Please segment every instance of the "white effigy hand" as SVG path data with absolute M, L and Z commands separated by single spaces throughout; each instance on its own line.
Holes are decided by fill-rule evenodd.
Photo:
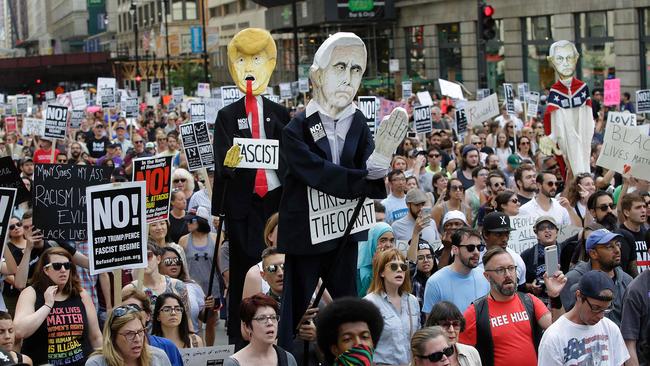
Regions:
M 405 109 L 400 107 L 398 107 L 393 110 L 389 116 L 384 117 L 375 135 L 375 148 L 374 152 L 390 160 L 393 154 L 406 135 L 408 128 L 408 115 Z

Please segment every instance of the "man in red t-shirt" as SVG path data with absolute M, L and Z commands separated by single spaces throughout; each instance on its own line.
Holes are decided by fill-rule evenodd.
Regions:
M 39 148 L 34 152 L 33 159 L 34 163 L 54 163 L 52 153 L 52 141 L 42 138 L 41 137 L 39 144 Z M 59 154 L 59 150 L 55 148 L 54 158 Z
M 467 308 L 464 314 L 466 322 L 465 330 L 460 335 L 459 342 L 480 348 L 477 341 L 477 334 L 491 334 L 492 346 L 492 353 L 486 352 L 481 353 L 482 364 L 498 366 L 505 365 L 516 365 L 537 366 L 537 351 L 535 347 L 534 331 L 525 306 L 517 292 L 517 275 L 515 263 L 511 255 L 505 250 L 499 247 L 494 247 L 483 255 L 484 274 L 490 283 L 490 292 L 486 298 L 489 317 L 484 324 L 489 324 L 490 330 L 480 329 L 481 321 L 477 327 L 476 304 L 480 304 L 481 299 L 477 300 Z M 530 296 L 534 309 L 535 319 L 540 330 L 546 329 L 552 322 L 552 315 L 543 302 L 533 295 L 521 293 L 525 296 Z M 555 276 L 549 277 L 544 275 L 549 296 L 557 298 L 566 281 L 564 275 L 559 272 Z M 482 344 L 486 341 L 483 337 L 479 337 Z

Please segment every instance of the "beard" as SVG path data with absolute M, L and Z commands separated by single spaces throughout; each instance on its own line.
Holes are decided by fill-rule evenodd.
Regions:
M 615 231 L 617 227 L 618 220 L 616 216 L 613 213 L 609 212 L 600 220 L 597 222 L 600 224 L 610 231 Z
M 512 280 L 512 285 L 513 283 L 512 289 L 506 289 L 504 283 L 498 283 L 490 278 L 491 287 L 496 288 L 497 291 L 504 296 L 510 296 L 514 294 L 517 290 L 517 285 L 515 280 Z

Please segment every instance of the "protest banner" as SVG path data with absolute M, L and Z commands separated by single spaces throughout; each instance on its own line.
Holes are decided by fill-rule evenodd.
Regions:
M 309 86 L 310 88 L 309 80 L 308 78 L 300 78 L 298 81 L 298 88 L 300 93 L 308 93 L 310 90 Z
M 536 117 L 538 113 L 539 106 L 540 92 L 530 91 L 528 93 L 527 115 L 529 117 Z
M 184 88 L 182 87 L 174 87 L 172 90 L 172 98 L 173 102 L 177 105 L 182 103 L 184 95 Z
M 238 138 L 234 138 L 232 143 L 241 146 L 241 154 L 242 159 L 237 168 L 262 169 L 278 169 L 279 159 L 279 141 L 272 139 L 260 139 Z
M 487 88 L 482 88 L 477 90 L 477 101 L 479 101 L 490 96 L 491 94 L 491 90 Z
M 518 98 L 521 103 L 528 103 L 528 99 L 529 87 L 528 83 L 519 83 L 517 84 L 518 92 Z
M 125 118 L 137 118 L 139 114 L 138 98 L 136 97 L 127 97 L 126 96 L 124 105 L 125 109 L 124 111 L 125 113 Z
M 197 96 L 207 98 L 211 96 L 211 92 L 210 85 L 209 83 L 198 83 L 197 88 Z
M 13 116 L 8 116 L 6 117 L 5 118 L 5 132 L 10 133 L 8 132 L 13 132 L 17 131 L 17 117 Z
M 190 115 L 190 121 L 192 122 L 205 121 L 206 119 L 206 111 L 205 104 L 203 103 L 195 102 L 190 104 L 190 109 L 189 107 Z
M 453 99 L 461 100 L 465 100 L 462 90 L 461 85 L 442 79 L 438 79 L 440 87 L 441 93 L 442 95 L 447 96 Z
M 266 97 L 273 102 L 276 103 L 280 104 L 281 102 L 280 96 L 276 95 L 267 95 Z
M 234 354 L 234 345 L 221 345 L 217 346 L 205 347 L 179 349 L 183 362 L 183 366 L 218 366 L 223 365 L 225 360 Z
M 115 183 L 86 187 L 86 195 L 88 202 L 86 209 L 88 240 L 90 247 L 88 253 L 90 274 L 94 275 L 116 269 L 128 269 L 145 268 L 147 264 L 147 231 L 145 205 L 146 185 L 143 181 L 135 182 Z
M 150 91 L 151 97 L 156 98 L 160 97 L 161 91 L 161 84 L 158 80 L 158 82 L 152 82 L 150 85 Z
M 71 129 L 78 129 L 80 128 L 84 118 L 85 118 L 85 111 L 83 110 L 72 110 L 70 116 L 70 124 L 69 124 Z
M 646 89 L 644 90 L 640 90 L 636 91 L 636 113 L 649 113 L 650 111 L 650 89 Z
M 289 83 L 281 83 L 279 84 L 280 94 L 280 99 L 288 100 L 293 98 L 293 95 L 291 89 L 291 84 Z
M 43 136 L 45 127 L 44 121 L 41 119 L 25 117 L 23 120 L 22 132 L 23 136 Z
M 171 193 L 171 180 L 172 156 L 156 157 L 133 159 L 133 181 L 146 181 L 146 213 L 147 223 L 164 220 L 168 218 Z
M 188 163 L 188 171 L 195 171 L 204 168 L 213 167 L 214 159 L 213 149 L 205 120 L 204 121 L 187 123 L 180 125 L 181 139 Z
M 467 102 L 465 108 L 468 119 L 468 123 L 472 126 L 480 124 L 485 121 L 489 120 L 491 118 L 496 116 L 500 113 L 497 94 L 495 93 L 479 101 L 471 101 Z
M 45 91 L 44 95 L 45 99 L 45 101 L 49 102 L 55 100 L 56 97 L 55 92 L 50 90 L 51 91 Z
M 509 237 L 508 247 L 520 254 L 525 250 L 537 244 L 537 237 L 533 230 L 536 217 L 532 216 L 524 216 L 518 215 L 510 217 L 510 223 L 512 230 Z
M 73 108 L 72 104 L 72 100 L 70 94 L 71 93 L 63 93 L 56 96 L 56 100 L 55 104 L 65 106 L 68 108 Z
M 68 115 L 68 109 L 64 106 L 52 105 L 48 105 L 46 112 L 45 124 L 43 137 L 57 139 L 65 139 L 66 135 Z
M 609 111 L 607 114 L 608 115 L 607 119 L 607 123 L 614 123 L 621 124 L 625 126 L 637 126 L 637 115 L 628 111 L 620 112 Z
M 7 241 L 7 237 L 9 230 L 9 222 L 12 216 L 16 195 L 16 188 L 8 188 L 2 187 L 0 190 L 0 238 L 2 239 L 2 243 L 0 243 L 0 260 L 2 260 L 4 252 L 4 246 Z
M 86 94 L 84 90 L 76 90 L 71 92 L 70 91 L 69 95 L 71 103 L 71 108 L 73 109 L 77 109 L 82 110 L 87 108 Z
M 427 91 L 421 91 L 416 94 L 419 101 L 422 106 L 433 106 L 433 101 L 429 92 Z
M 27 114 L 28 112 L 29 102 L 27 96 L 18 95 L 20 96 L 16 96 L 16 114 L 21 115 Z
M 319 243 L 337 238 L 342 237 L 357 203 L 359 199 L 343 199 L 335 197 L 319 191 L 313 188 L 308 187 L 306 192 L 309 206 L 309 217 L 311 242 L 315 245 Z M 352 234 L 367 230 L 373 226 L 376 221 L 374 207 L 374 203 L 372 199 L 366 198 L 350 233 Z
M 407 99 L 411 97 L 413 93 L 412 92 L 412 81 L 408 80 L 406 81 L 402 81 L 402 97 L 403 99 Z
M 97 102 L 96 104 L 102 108 L 112 108 L 116 107 L 116 80 L 113 78 L 98 78 L 97 85 Z
M 631 175 L 636 178 L 650 180 L 650 139 L 646 125 L 635 127 L 630 127 L 614 123 L 607 123 L 603 143 L 596 165 L 613 170 L 622 174 L 625 163 L 631 165 Z
M 431 106 L 420 106 L 414 108 L 413 117 L 414 125 L 416 133 L 426 133 L 432 131 L 432 127 Z
M 87 239 L 86 224 L 86 187 L 110 182 L 113 167 L 103 167 L 88 165 L 35 164 L 34 177 L 32 190 L 33 198 L 34 226 L 42 230 L 45 239 L 82 241 Z
M 467 130 L 468 122 L 466 112 L 464 108 L 458 108 L 455 112 L 455 116 L 457 132 L 460 135 L 464 135 Z
M 218 115 L 218 112 L 221 108 L 221 99 L 213 98 L 203 98 L 203 102 L 205 106 L 205 119 L 208 125 L 214 124 Z
M 21 173 L 10 156 L 0 157 L 0 187 L 16 189 L 16 204 L 31 200 L 31 193 L 26 188 L 20 176 Z
M 620 79 L 616 78 L 612 79 L 605 79 L 604 84 L 604 106 L 618 106 L 620 102 Z
M 358 96 L 358 107 L 362 112 L 366 118 L 366 122 L 370 130 L 373 135 L 376 127 L 377 119 L 377 113 L 379 108 L 379 104 L 377 98 L 373 96 Z
M 239 99 L 244 96 L 239 89 L 235 86 L 222 86 L 221 89 L 222 108 L 226 107 Z
M 507 110 L 509 114 L 514 115 L 516 114 L 515 104 L 514 100 L 515 98 L 512 84 L 506 83 L 503 84 L 504 93 L 505 105 Z

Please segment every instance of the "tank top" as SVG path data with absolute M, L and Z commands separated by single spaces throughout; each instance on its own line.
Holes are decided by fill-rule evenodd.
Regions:
M 34 365 L 49 364 L 54 366 L 65 365 L 83 366 L 93 350 L 89 340 L 89 326 L 85 307 L 80 296 L 70 296 L 67 300 L 55 302 L 47 318 L 32 335 L 24 340 L 21 352 L 32 359 Z M 34 308 L 38 309 L 44 305 L 44 294 L 35 289 L 36 297 Z
M 462 168 L 458 168 L 456 171 L 456 175 L 457 177 L 461 182 L 464 188 L 464 190 L 467 190 L 474 185 L 474 180 L 470 177 L 469 179 L 464 176 Z
M 208 294 L 208 289 L 211 271 L 211 267 L 214 256 L 215 248 L 215 242 L 208 233 L 208 242 L 206 246 L 199 247 L 193 246 L 193 233 L 190 233 L 188 237 L 186 255 L 190 277 L 201 286 L 206 295 Z M 211 295 L 216 298 L 220 297 L 220 293 L 218 277 L 216 277 L 213 282 Z M 214 271 L 216 276 L 218 271 Z

